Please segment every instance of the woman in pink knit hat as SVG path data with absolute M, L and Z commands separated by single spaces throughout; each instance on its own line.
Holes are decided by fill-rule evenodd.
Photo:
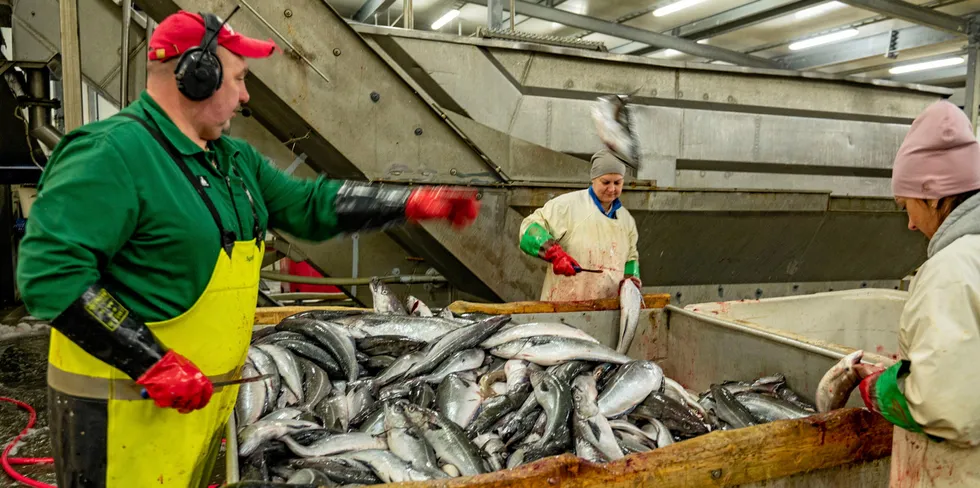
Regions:
M 969 120 L 957 106 L 943 100 L 928 107 L 913 123 L 894 162 L 892 185 L 896 202 L 907 211 L 909 230 L 922 232 L 929 240 L 927 260 L 916 273 L 900 322 L 900 361 L 890 367 L 858 365 L 858 374 L 864 378 L 858 387 L 867 407 L 896 425 L 892 453 L 890 487 L 980 486 L 980 396 L 980 387 L 975 379 L 980 353 L 980 172 L 980 148 Z

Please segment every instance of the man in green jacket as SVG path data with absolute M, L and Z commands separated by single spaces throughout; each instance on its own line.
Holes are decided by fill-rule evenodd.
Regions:
M 338 234 L 428 219 L 442 219 L 463 227 L 477 217 L 476 190 L 442 187 L 413 189 L 325 179 L 299 180 L 278 171 L 248 143 L 222 135 L 239 106 L 250 99 L 245 86 L 246 58 L 268 57 L 276 48 L 275 43 L 243 37 L 212 15 L 181 12 L 164 19 L 150 39 L 147 90 L 117 116 L 86 125 L 66 135 L 54 150 L 43 175 L 19 253 L 18 284 L 30 313 L 53 324 L 48 371 L 50 422 L 59 486 L 200 486 L 207 480 L 220 445 L 222 432 L 236 401 L 238 386 L 213 386 L 213 382 L 239 378 L 251 336 L 266 229 L 275 228 L 308 240 L 326 240 Z

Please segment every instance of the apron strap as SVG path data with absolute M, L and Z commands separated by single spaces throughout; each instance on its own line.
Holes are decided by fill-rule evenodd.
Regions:
M 165 150 L 197 192 L 210 212 L 219 231 L 219 241 L 221 246 L 230 258 L 234 243 L 237 239 L 233 232 L 224 229 L 219 215 L 211 199 L 207 194 L 199 179 L 191 171 L 172 143 L 164 137 L 158 129 L 148 124 L 144 119 L 128 113 L 120 113 L 119 115 L 136 121 L 146 129 Z M 254 215 L 254 205 L 252 209 Z

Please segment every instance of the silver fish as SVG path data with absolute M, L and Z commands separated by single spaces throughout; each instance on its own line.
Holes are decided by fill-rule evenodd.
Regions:
M 646 437 L 640 437 L 624 431 L 617 430 L 613 432 L 617 442 L 617 444 L 626 455 L 635 453 L 648 452 L 657 447 L 654 444 L 652 447 Z
M 852 392 L 862 380 L 853 367 L 861 362 L 863 355 L 863 350 L 856 350 L 843 358 L 826 372 L 819 382 L 816 393 L 816 403 L 817 411 L 822 413 L 841 408 L 846 404 Z
M 698 398 L 690 393 L 681 385 L 669 377 L 664 376 L 664 384 L 665 394 L 694 410 L 698 412 L 702 419 L 708 419 L 708 414 L 704 407 L 699 402 Z
M 262 421 L 260 420 L 239 430 L 238 436 L 239 446 L 239 455 L 243 457 L 247 457 L 257 448 L 263 443 L 269 440 L 277 439 L 285 435 L 305 430 L 321 429 L 319 425 L 313 422 L 297 420 L 278 420 Z
M 272 412 L 261 418 L 260 421 L 279 420 L 288 420 L 297 419 L 304 411 L 297 408 L 284 408 Z
M 370 409 L 374 405 L 375 401 L 371 391 L 370 384 L 362 383 L 352 386 L 347 393 L 348 411 L 349 418 L 353 420 L 361 414 Z
M 805 410 L 790 402 L 774 396 L 750 392 L 746 392 L 735 396 L 736 400 L 747 408 L 754 417 L 760 420 L 768 422 L 779 420 L 794 419 L 806 417 L 813 414 Z
M 390 315 L 407 315 L 408 313 L 402 305 L 398 298 L 386 284 L 378 279 L 372 279 L 369 284 L 372 295 L 374 312 L 377 314 Z
M 614 431 L 620 431 L 628 433 L 636 437 L 641 438 L 644 444 L 648 444 L 651 449 L 659 447 L 657 435 L 643 430 L 631 423 L 624 420 L 612 420 L 608 422 L 610 426 Z
M 297 360 L 303 370 L 304 400 L 299 406 L 309 411 L 332 391 L 332 385 L 326 372 L 310 361 L 297 358 Z
M 482 397 L 477 383 L 463 379 L 457 374 L 449 374 L 442 382 L 436 392 L 436 404 L 440 412 L 448 419 L 454 422 L 461 428 L 466 428 L 476 416 L 480 408 Z
M 293 468 L 311 468 L 327 474 L 329 478 L 341 483 L 360 485 L 372 485 L 382 482 L 371 470 L 361 462 L 350 459 L 345 459 L 338 456 L 292 459 L 288 464 Z
M 385 483 L 389 483 L 413 481 L 426 481 L 436 479 L 448 478 L 449 476 L 440 470 L 436 469 L 417 469 L 387 450 L 376 449 L 374 450 L 364 450 L 346 455 L 346 457 L 363 463 L 371 468 L 372 472 Z
M 467 349 L 458 352 L 452 355 L 436 368 L 433 372 L 426 376 L 426 381 L 430 383 L 440 383 L 447 376 L 452 373 L 474 370 L 483 363 L 485 358 L 485 353 L 483 349 Z
M 505 465 L 506 449 L 504 444 L 499 435 L 491 433 L 485 433 L 473 439 L 474 444 L 484 452 L 486 460 L 494 471 L 502 470 Z
M 336 432 L 345 432 L 348 430 L 350 417 L 349 412 L 349 403 L 346 395 L 343 389 L 339 388 L 334 388 L 315 408 L 316 415 L 321 418 L 324 427 Z
M 710 389 L 712 397 L 715 403 L 715 412 L 720 418 L 733 427 L 739 428 L 751 426 L 758 423 L 749 410 L 743 405 L 727 390 L 717 385 L 712 385 Z
M 634 338 L 638 325 L 640 309 L 643 303 L 643 298 L 641 293 L 632 280 L 627 279 L 622 282 L 620 290 L 620 324 L 618 341 L 616 351 L 623 354 L 627 353 Z
M 573 428 L 576 441 L 576 452 L 582 450 L 583 457 L 599 458 L 606 461 L 623 458 L 623 452 L 617 444 L 610 424 L 602 414 L 597 403 L 597 393 L 594 377 L 590 374 L 583 374 L 573 380 L 571 388 L 572 400 L 574 408 Z M 582 445 L 583 441 L 588 445 Z M 590 446 L 596 452 L 591 451 Z
M 580 360 L 624 364 L 633 360 L 629 357 L 619 353 L 603 345 L 581 340 L 562 337 L 539 336 L 530 338 L 516 340 L 491 348 L 490 353 L 496 356 L 508 359 L 524 359 L 539 365 L 548 366 L 556 365 L 567 361 Z
M 652 392 L 660 390 L 663 380 L 663 371 L 657 364 L 651 361 L 633 361 L 622 366 L 610 380 L 604 391 L 599 395 L 598 402 L 601 413 L 608 418 L 614 418 L 629 412 L 632 408 L 639 404 Z
M 371 449 L 387 449 L 387 443 L 383 437 L 357 432 L 327 436 L 307 446 L 303 446 L 287 435 L 281 439 L 293 453 L 302 457 L 310 457 L 325 456 L 355 451 Z
M 467 476 L 481 474 L 487 471 L 479 449 L 470 440 L 459 426 L 439 413 L 410 404 L 405 404 L 405 411 L 410 421 L 420 429 L 429 445 L 433 447 L 439 459 L 456 467 L 460 473 Z
M 235 411 L 237 425 L 242 426 L 251 424 L 259 420 L 264 411 L 266 403 L 266 386 L 261 382 L 251 382 L 240 385 Z M 259 375 L 258 371 L 250 362 L 246 362 L 242 371 L 242 377 L 254 377 Z
M 329 353 L 333 356 L 343 371 L 348 381 L 354 381 L 357 377 L 359 371 L 354 343 L 349 331 L 342 327 L 332 323 L 311 319 L 292 319 L 284 321 L 277 325 L 277 329 L 302 333 L 318 342 Z
M 276 363 L 276 367 L 282 377 L 283 382 L 296 399 L 301 403 L 303 400 L 303 378 L 295 357 L 287 350 L 274 344 L 261 344 L 256 346 L 270 356 Z
M 260 375 L 269 375 L 269 379 L 261 380 L 261 384 L 264 385 L 266 391 L 264 412 L 273 411 L 281 389 L 281 384 L 282 380 L 274 361 L 266 352 L 254 346 L 250 346 L 247 355 L 248 360 L 252 363 Z
M 446 334 L 430 345 L 426 350 L 426 357 L 407 372 L 405 377 L 412 377 L 430 372 L 443 361 L 456 352 L 474 347 L 496 332 L 499 328 L 510 320 L 510 316 L 494 316 L 471 325 L 461 327 Z
M 479 345 L 484 348 L 491 348 L 509 342 L 516 340 L 539 336 L 544 336 L 565 337 L 574 339 L 578 339 L 598 344 L 598 340 L 581 330 L 561 323 L 528 323 L 514 326 L 498 332 Z
M 286 484 L 296 484 L 311 485 L 319 487 L 332 487 L 337 485 L 332 480 L 323 473 L 317 470 L 310 468 L 305 468 L 295 472 L 295 473 L 286 480 Z
M 632 108 L 628 103 L 629 97 L 624 95 L 605 95 L 597 98 L 590 111 L 592 120 L 598 136 L 605 146 L 621 160 L 631 167 L 638 170 L 640 163 L 640 148 L 638 140 L 635 134 L 634 123 L 635 115 Z
M 540 381 L 533 387 L 534 395 L 538 402 L 542 406 L 548 417 L 547 422 L 540 446 L 566 436 L 568 432 L 568 421 L 572 408 L 572 399 L 569 384 L 558 381 L 553 375 L 547 373 L 539 373 Z
M 396 316 L 370 315 L 362 315 L 343 318 L 333 321 L 350 330 L 359 332 L 363 337 L 382 336 L 402 336 L 417 341 L 430 342 L 464 325 L 457 321 L 436 317 Z
M 406 309 L 408 314 L 423 317 L 433 317 L 434 315 L 427 305 L 417 298 L 410 295 L 406 300 Z
M 390 366 L 381 372 L 377 377 L 370 381 L 379 386 L 384 386 L 397 379 L 404 377 L 409 370 L 424 359 L 427 354 L 420 352 L 411 353 L 400 357 Z
M 395 455 L 419 469 L 440 469 L 435 453 L 425 440 L 420 430 L 409 422 L 401 402 L 393 402 L 385 405 L 385 415 L 384 426 L 387 433 L 387 441 L 389 448 Z
M 648 424 L 642 428 L 642 431 L 655 438 L 657 446 L 661 448 L 673 444 L 673 436 L 667 427 L 660 421 L 656 419 L 650 419 Z

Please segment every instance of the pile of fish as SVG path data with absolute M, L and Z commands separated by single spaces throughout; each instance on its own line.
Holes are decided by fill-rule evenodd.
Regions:
M 578 329 L 559 323 L 514 323 L 509 316 L 464 315 L 456 318 L 446 309 L 435 317 L 425 305 L 410 296 L 407 309 L 381 283 L 374 283 L 375 312 L 304 311 L 254 334 L 242 377 L 270 375 L 267 379 L 241 385 L 236 410 L 241 479 L 333 486 L 428 480 L 488 473 L 568 452 L 594 462 L 606 462 L 714 431 L 812 415 L 813 407 L 791 390 L 781 376 L 763 378 L 751 383 L 727 382 L 697 396 L 666 376 L 655 362 L 631 359 Z

